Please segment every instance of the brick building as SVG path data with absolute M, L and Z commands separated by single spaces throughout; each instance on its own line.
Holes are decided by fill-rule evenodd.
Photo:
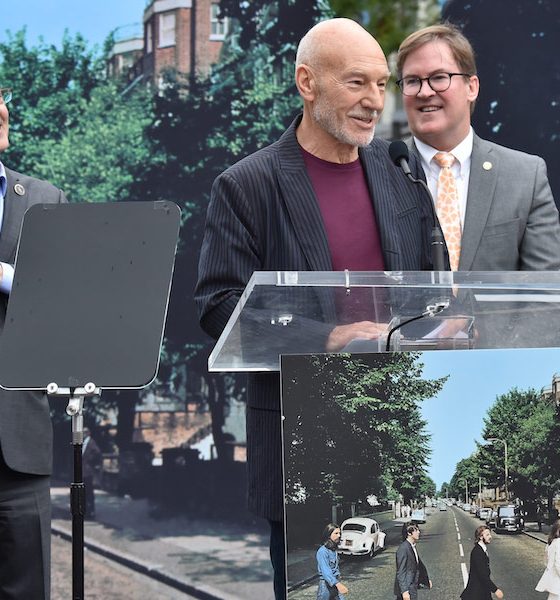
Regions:
M 144 10 L 142 34 L 135 33 L 127 38 L 120 34 L 116 40 L 109 56 L 108 73 L 112 76 L 126 76 L 131 82 L 139 77 L 160 84 L 162 71 L 166 69 L 174 69 L 186 75 L 195 73 L 203 75 L 209 72 L 211 65 L 217 63 L 228 28 L 227 19 L 219 21 L 219 4 L 214 0 L 150 0 Z

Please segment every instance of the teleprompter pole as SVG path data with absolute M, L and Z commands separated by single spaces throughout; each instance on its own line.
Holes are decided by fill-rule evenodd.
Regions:
M 82 388 L 59 388 L 56 383 L 52 383 L 47 386 L 47 394 L 50 396 L 69 397 L 66 413 L 71 416 L 72 424 L 73 470 L 73 481 L 70 485 L 70 493 L 72 524 L 72 600 L 84 600 L 85 596 L 84 573 L 84 520 L 86 511 L 85 500 L 85 487 L 83 479 L 83 461 L 82 457 L 83 439 L 83 411 L 84 399 L 88 396 L 100 395 L 101 390 L 92 383 L 88 383 Z

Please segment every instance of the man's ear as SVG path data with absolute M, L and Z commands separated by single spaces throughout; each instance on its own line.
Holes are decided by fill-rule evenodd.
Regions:
M 480 87 L 479 78 L 475 75 L 470 78 L 468 85 L 468 99 L 471 103 L 477 100 L 479 92 L 479 85 Z
M 317 82 L 314 74 L 310 67 L 304 64 L 300 64 L 296 69 L 295 76 L 295 84 L 302 98 L 307 101 L 312 101 L 316 99 L 317 86 Z

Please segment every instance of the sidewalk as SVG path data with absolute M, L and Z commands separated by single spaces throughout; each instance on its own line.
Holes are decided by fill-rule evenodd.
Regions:
M 187 594 L 208 600 L 273 600 L 272 575 L 268 552 L 268 528 L 266 523 L 252 522 L 247 514 L 237 523 L 183 516 L 169 516 L 157 514 L 156 508 L 146 500 L 118 496 L 96 491 L 96 521 L 85 521 L 84 534 L 84 546 L 124 565 L 155 578 Z M 53 508 L 52 531 L 71 540 L 71 520 L 68 488 L 51 488 Z
M 529 522 L 525 524 L 524 534 L 529 536 L 546 544 L 548 541 L 548 537 L 550 530 L 550 525 L 542 523 L 542 530 L 540 533 L 539 531 L 537 523 Z

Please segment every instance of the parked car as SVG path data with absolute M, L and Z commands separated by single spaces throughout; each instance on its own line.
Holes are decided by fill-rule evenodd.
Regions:
M 339 554 L 356 556 L 363 555 L 368 555 L 372 557 L 376 551 L 384 548 L 385 533 L 381 531 L 378 523 L 374 519 L 363 517 L 354 517 L 345 520 L 341 526 L 341 538 L 338 550 Z
M 471 503 L 464 503 L 462 506 L 463 510 L 466 512 L 470 512 L 471 505 L 469 504 Z
M 425 509 L 423 508 L 417 508 L 412 511 L 411 516 L 411 522 L 416 524 L 421 523 L 425 523 L 426 521 L 426 516 Z
M 447 506 L 445 502 L 443 501 L 441 501 L 438 506 L 439 511 L 445 511 L 447 510 Z
M 502 505 L 497 507 L 496 526 L 496 532 L 510 532 L 521 533 L 524 528 L 524 520 L 520 506 L 512 505 Z
M 486 521 L 490 518 L 492 511 L 492 509 L 488 507 L 481 507 L 479 511 L 478 515 L 481 520 Z
M 477 511 L 478 508 L 476 504 L 472 504 L 470 507 L 470 513 L 476 515 Z

